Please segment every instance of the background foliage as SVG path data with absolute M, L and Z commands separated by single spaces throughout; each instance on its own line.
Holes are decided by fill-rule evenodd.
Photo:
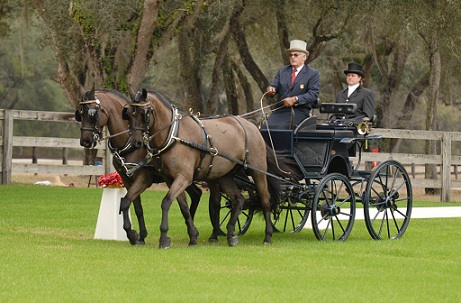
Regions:
M 249 112 L 259 107 L 261 95 L 279 67 L 288 62 L 285 53 L 291 39 L 307 40 L 310 52 L 309 65 L 320 71 L 322 84 L 320 96 L 323 102 L 331 102 L 339 90 L 345 87 L 344 70 L 350 61 L 363 64 L 366 74 L 365 85 L 375 92 L 379 127 L 457 131 L 461 128 L 454 117 L 459 117 L 461 67 L 460 63 L 461 29 L 456 22 L 461 14 L 461 2 L 447 0 L 369 1 L 313 0 L 233 0 L 229 1 L 209 0 L 164 1 L 156 0 L 103 1 L 61 0 L 0 0 L 0 7 L 0 108 L 51 110 L 72 110 L 78 102 L 82 89 L 88 89 L 92 86 L 116 89 L 130 95 L 143 87 L 158 89 L 171 98 L 176 105 L 185 110 L 191 108 L 206 115 L 229 113 L 238 114 Z M 390 147 L 399 146 L 396 142 L 390 142 Z M 274 100 L 263 100 L 265 106 Z M 404 144 L 400 148 L 410 148 Z

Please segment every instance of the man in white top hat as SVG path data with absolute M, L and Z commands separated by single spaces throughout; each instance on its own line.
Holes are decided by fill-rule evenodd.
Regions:
M 309 116 L 310 109 L 316 105 L 320 89 L 320 76 L 318 71 L 304 64 L 309 54 L 307 47 L 307 43 L 301 40 L 293 40 L 289 42 L 291 47 L 287 50 L 290 57 L 290 64 L 282 67 L 278 71 L 274 79 L 266 90 L 269 95 L 278 95 L 278 106 L 268 118 L 269 129 L 293 129 L 302 121 Z M 266 124 L 261 126 L 266 129 Z

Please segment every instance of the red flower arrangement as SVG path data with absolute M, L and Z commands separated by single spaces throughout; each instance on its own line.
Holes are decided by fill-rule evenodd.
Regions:
M 113 172 L 105 175 L 104 174 L 99 177 L 98 181 L 98 185 L 99 187 L 116 188 L 120 188 L 124 187 L 121 176 L 117 172 Z

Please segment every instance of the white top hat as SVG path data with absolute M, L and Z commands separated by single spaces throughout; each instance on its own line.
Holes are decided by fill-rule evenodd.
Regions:
M 299 40 L 291 40 L 290 43 L 290 48 L 286 51 L 291 52 L 296 51 L 304 53 L 307 57 L 309 54 L 309 53 L 307 49 L 307 44 L 305 41 Z

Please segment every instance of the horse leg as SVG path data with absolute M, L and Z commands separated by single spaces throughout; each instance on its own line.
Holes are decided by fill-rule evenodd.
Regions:
M 172 184 L 168 184 L 169 186 L 169 190 L 167 194 L 162 201 L 161 205 L 162 213 L 162 219 L 160 227 L 160 231 L 159 248 L 169 248 L 171 245 L 171 240 L 167 234 L 169 228 L 168 225 L 168 213 L 171 206 L 173 200 L 178 198 L 182 193 L 183 197 L 178 199 L 182 211 L 188 227 L 188 231 L 190 238 L 190 245 L 195 245 L 198 237 L 198 233 L 195 227 L 187 205 L 187 202 L 185 198 L 184 191 L 189 183 L 183 176 L 178 176 L 173 182 Z
M 189 245 L 190 246 L 197 246 L 197 240 L 199 236 L 198 230 L 196 228 L 193 223 L 193 219 L 187 204 L 187 200 L 185 194 L 183 193 L 178 196 L 177 200 L 182 214 L 185 220 L 190 240 Z
M 232 202 L 232 208 L 231 215 L 229 221 L 227 225 L 227 240 L 229 246 L 234 246 L 238 244 L 238 237 L 235 233 L 235 226 L 242 209 L 245 200 L 239 189 L 235 183 L 233 173 L 229 173 L 222 177 L 218 179 L 220 189 L 224 191 L 228 195 Z
M 210 242 L 217 242 L 220 235 L 225 235 L 225 233 L 221 230 L 220 225 L 220 215 L 221 193 L 218 184 L 213 182 L 208 182 L 208 186 L 210 191 L 209 206 L 209 215 L 210 219 L 213 229 L 212 233 L 208 240 Z
M 144 240 L 147 235 L 147 231 L 144 218 L 143 209 L 141 202 L 141 193 L 145 191 L 151 184 L 145 180 L 150 180 L 147 170 L 142 172 L 136 176 L 133 182 L 129 179 L 125 182 L 127 190 L 127 194 L 121 199 L 120 206 L 120 211 L 123 212 L 123 220 L 124 222 L 123 227 L 127 235 L 127 237 L 132 245 L 139 244 L 143 245 L 145 242 Z M 137 217 L 140 231 L 140 235 L 134 230 L 132 229 L 132 225 L 128 215 L 129 213 L 129 207 L 132 201 L 133 201 L 136 217 Z
M 257 192 L 260 198 L 262 208 L 265 220 L 266 226 L 265 233 L 264 244 L 270 244 L 273 231 L 272 223 L 270 219 L 271 214 L 270 197 L 268 187 L 267 179 L 266 175 L 259 173 L 253 173 L 252 176 L 257 188 Z
M 202 191 L 200 189 L 196 184 L 192 183 L 186 190 L 189 195 L 191 199 L 190 213 L 192 217 L 192 219 L 194 219 L 196 211 L 202 195 Z
M 144 239 L 146 238 L 148 234 L 144 219 L 143 208 L 141 202 L 141 198 L 140 196 L 134 200 L 133 203 L 135 211 L 136 216 L 137 216 L 139 227 L 139 239 L 138 239 L 136 244 L 139 244 L 144 245 L 145 243 Z
M 121 212 L 123 216 L 123 229 L 124 229 L 131 244 L 134 245 L 138 243 L 139 237 L 138 233 L 134 230 L 132 230 L 132 226 L 129 215 L 129 208 L 125 209 Z M 126 196 L 121 198 L 121 204 L 122 204 L 124 200 L 129 200 Z

